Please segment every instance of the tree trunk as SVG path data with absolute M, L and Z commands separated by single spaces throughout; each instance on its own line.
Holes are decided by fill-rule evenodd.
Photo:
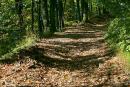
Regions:
M 56 25 L 55 16 L 55 5 L 56 7 L 55 3 L 56 5 L 56 0 L 50 0 L 50 25 L 51 23 L 50 28 L 50 32 L 53 34 L 56 30 L 56 26 L 55 23 Z
M 16 11 L 18 15 L 19 19 L 19 24 L 20 30 L 23 30 L 23 17 L 22 12 L 23 8 L 23 4 L 22 0 L 15 0 L 15 5 Z
M 43 32 L 43 22 L 41 14 L 41 0 L 39 0 L 38 3 L 37 7 L 38 9 L 38 27 L 39 35 L 41 36 Z
M 72 9 L 73 15 L 73 20 L 76 20 L 77 18 L 76 8 L 74 7 L 76 7 L 75 2 L 75 0 L 72 0 L 72 7 L 73 11 Z
M 85 11 L 85 3 L 84 5 L 85 1 L 86 0 L 81 0 L 81 17 L 83 22 L 83 18 Z
M 59 22 L 60 24 L 59 13 L 59 0 L 56 0 L 56 24 L 57 30 L 60 30 L 60 25 Z
M 47 0 L 44 0 L 45 13 L 46 21 L 46 26 L 49 27 L 49 18 L 48 9 L 48 5 Z
M 31 23 L 32 28 L 32 32 L 34 32 L 34 8 L 35 4 L 34 6 L 34 0 L 32 0 L 32 10 L 31 8 L 32 12 L 32 25 Z
M 78 16 L 78 20 L 81 21 L 80 9 L 79 0 L 75 0 L 77 1 L 77 10 Z
M 64 11 L 63 4 L 62 0 L 59 0 L 59 20 L 60 24 L 59 22 L 60 31 L 62 28 L 63 26 L 64 28 Z
M 89 12 L 88 1 L 85 1 L 83 0 L 82 4 L 84 4 L 82 9 L 84 10 L 83 13 L 84 11 L 83 16 L 83 22 L 88 22 L 88 17 L 89 19 L 88 14 Z

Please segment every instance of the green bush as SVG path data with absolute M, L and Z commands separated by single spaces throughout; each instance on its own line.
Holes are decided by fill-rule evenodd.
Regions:
M 13 31 L 9 33 L 6 33 L 6 35 L 2 35 L 4 36 L 0 39 L 0 60 L 11 58 L 13 55 L 17 53 L 21 50 L 31 46 L 35 44 L 34 43 L 36 39 L 35 37 L 31 35 L 29 36 L 24 33 L 24 35 L 21 33 L 17 31 Z
M 28 0 L 23 1 L 23 6 L 24 4 L 23 9 L 24 7 L 23 11 L 24 21 L 22 28 L 23 27 L 22 31 L 19 26 L 19 17 L 16 11 L 15 2 L 15 0 L 1 0 L 0 3 L 0 60 L 4 58 L 8 58 L 12 56 L 14 54 L 18 52 L 20 51 L 18 50 L 24 49 L 24 48 L 29 46 L 33 44 L 32 42 L 35 40 L 33 36 L 32 35 L 28 35 L 31 31 L 31 2 Z
M 116 47 L 120 47 L 123 51 L 127 51 L 130 52 L 130 18 L 128 17 L 123 17 L 121 18 L 115 18 L 110 24 L 108 28 L 108 32 L 106 33 L 105 37 L 110 45 L 111 46 L 115 48 Z

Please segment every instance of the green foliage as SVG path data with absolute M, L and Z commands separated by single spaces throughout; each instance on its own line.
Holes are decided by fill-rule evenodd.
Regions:
M 75 10 L 76 12 L 76 8 L 75 5 L 76 7 L 75 0 L 68 0 L 67 2 L 66 0 L 65 12 L 64 11 L 65 19 L 65 20 L 70 21 L 74 20 L 75 19 L 76 19 L 75 13 L 76 15 Z M 75 14 L 72 14 L 73 13 Z
M 3 33 L 5 34 L 1 35 L 0 42 L 0 56 L 7 53 L 8 52 L 10 52 L 12 48 L 14 48 L 19 41 L 21 40 L 20 33 L 21 32 L 15 31 L 11 31 L 9 32 L 8 30 L 8 33 Z M 1 31 L 1 33 L 2 33 L 2 32 Z
M 130 10 L 129 8 L 130 6 L 130 1 L 128 0 L 100 0 L 98 1 L 102 2 L 106 9 L 107 8 L 110 12 L 110 14 L 116 17 L 118 16 L 118 17 L 127 15 Z
M 17 18 L 18 20 L 18 17 L 15 11 L 15 7 L 14 0 L 2 0 L 1 2 L 0 0 L 1 5 L 0 3 L 0 30 L 2 30 L 3 28 L 3 30 L 7 29 L 11 29 L 11 28 L 15 29 L 19 27 L 16 26 L 18 22 Z
M 122 18 L 116 18 L 111 22 L 109 27 L 108 28 L 108 32 L 106 34 L 106 36 L 105 36 L 108 41 L 109 44 L 114 47 L 115 46 L 116 48 L 116 46 L 121 48 L 122 49 L 124 50 L 122 51 L 126 51 L 130 52 L 130 18 L 128 17 L 124 17 Z
M 3 50 L 7 52 L 1 56 L 0 59 L 1 60 L 9 59 L 12 58 L 13 55 L 19 53 L 19 51 L 24 50 L 22 49 L 27 49 L 32 46 L 35 45 L 36 38 L 34 37 L 28 37 L 26 36 L 25 38 L 21 39 L 22 40 L 16 43 L 18 44 L 15 43 L 14 45 L 16 46 L 10 47 L 9 46 L 8 50 L 6 50 L 7 48 L 5 47 L 4 49 L 0 49 L 1 50 Z M 10 50 L 8 53 L 7 51 L 10 49 Z M 6 46 L 8 45 L 3 45 Z M 5 49 L 5 48 L 6 48 L 6 49 Z
M 31 2 L 28 0 L 27 0 L 23 2 L 24 4 L 24 11 L 23 9 L 24 15 L 23 13 L 24 19 L 24 25 L 23 23 L 24 27 L 23 30 L 20 30 L 19 23 L 19 18 L 16 11 L 15 4 L 15 0 L 1 0 L 0 3 L 0 59 L 3 58 L 8 58 L 12 56 L 14 54 L 18 52 L 25 47 L 29 46 L 31 46 L 29 45 L 34 43 L 31 43 L 30 38 L 33 38 L 32 35 L 28 36 L 28 35 L 30 32 L 29 28 L 30 29 L 31 28 L 30 23 L 31 25 Z M 33 41 L 36 39 L 32 39 Z M 25 32 L 24 30 L 25 28 Z M 27 16 L 24 16 L 25 15 Z
M 7 38 L 5 38 L 1 39 L 0 43 L 1 41 L 0 46 L 0 60 L 5 59 L 11 58 L 13 55 L 17 53 L 21 50 L 29 47 L 33 45 L 34 45 L 36 38 L 34 35 L 30 35 L 30 36 L 25 35 L 19 38 L 20 37 L 18 37 L 20 34 L 18 32 L 16 33 L 13 37 L 14 32 L 9 35 L 5 37 Z M 14 36 L 17 34 L 19 34 L 19 35 L 17 36 Z

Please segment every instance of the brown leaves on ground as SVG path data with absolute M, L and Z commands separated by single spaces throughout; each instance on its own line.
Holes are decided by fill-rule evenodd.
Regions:
M 129 79 L 124 67 L 123 62 L 119 61 L 117 57 L 113 57 L 113 53 L 107 46 L 104 40 L 103 35 L 105 31 L 105 24 L 104 26 L 102 22 L 101 24 L 87 24 L 86 26 L 82 26 L 78 25 L 65 28 L 65 32 L 55 33 L 54 37 L 49 38 L 45 38 L 37 42 L 36 46 L 33 47 L 28 50 L 21 52 L 18 57 L 18 60 L 13 62 L 8 63 L 0 64 L 0 87 L 9 87 L 7 86 L 16 87 L 21 87 L 19 86 L 26 87 L 123 87 L 128 86 L 127 81 L 128 83 Z

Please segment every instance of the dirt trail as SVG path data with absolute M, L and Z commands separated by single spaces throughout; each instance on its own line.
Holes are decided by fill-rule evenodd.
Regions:
M 125 86 L 128 79 L 127 75 L 123 69 L 123 63 L 122 63 L 115 57 L 113 57 L 112 51 L 108 48 L 107 44 L 106 44 L 103 36 L 105 32 L 105 23 L 101 23 L 97 24 L 88 24 L 85 26 L 77 25 L 69 27 L 66 27 L 64 32 L 59 33 L 55 33 L 53 37 L 52 38 L 48 38 L 42 39 L 43 40 L 37 42 L 36 46 L 33 47 L 26 51 L 20 53 L 19 58 L 20 59 L 12 63 L 5 64 L 1 64 L 0 67 L 0 87 L 3 87 L 8 85 L 14 87 L 18 86 L 27 87 L 123 87 Z

